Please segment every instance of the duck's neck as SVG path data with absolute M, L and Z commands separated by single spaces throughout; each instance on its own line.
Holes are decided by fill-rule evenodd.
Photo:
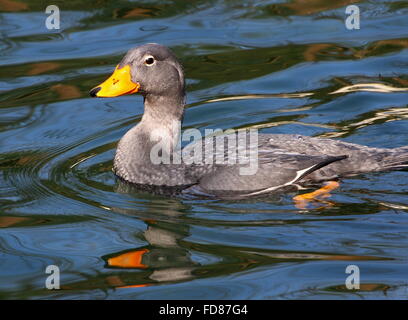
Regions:
M 183 118 L 185 98 L 184 99 L 184 94 L 175 97 L 169 96 L 151 96 L 149 95 L 145 96 L 144 107 L 144 113 L 138 126 L 142 129 L 144 133 L 150 136 L 150 141 L 154 143 L 160 141 L 166 145 L 167 143 L 172 152 L 178 144 L 181 127 L 181 123 Z
M 184 102 L 184 93 L 176 98 L 168 97 L 163 97 L 145 96 L 145 110 L 142 118 L 138 125 L 129 130 L 122 138 L 119 143 L 116 152 L 114 163 L 114 169 L 116 174 L 128 181 L 142 184 L 165 185 L 171 185 L 177 183 L 184 183 L 184 181 L 173 181 L 174 178 L 166 166 L 160 165 L 165 162 L 159 162 L 157 167 L 154 156 L 156 153 L 161 159 L 169 154 L 171 158 L 179 146 L 179 139 L 183 114 Z
M 184 94 L 177 96 L 158 96 L 146 95 L 144 98 L 144 113 L 141 120 L 140 124 L 152 126 L 153 128 L 157 128 L 158 126 L 165 125 L 169 122 L 176 121 L 182 121 L 183 115 L 184 110 L 185 98 Z

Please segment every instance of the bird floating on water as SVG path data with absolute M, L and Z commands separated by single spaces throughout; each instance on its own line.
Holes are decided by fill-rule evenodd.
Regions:
M 183 158 L 182 163 L 153 163 L 151 153 L 160 141 L 170 148 L 161 150 L 171 154 L 179 147 L 179 133 L 174 128 L 174 123 L 181 123 L 183 117 L 185 101 L 185 85 L 183 69 L 173 52 L 167 47 L 157 44 L 145 44 L 129 50 L 110 77 L 105 82 L 89 91 L 92 97 L 114 97 L 127 94 L 140 93 L 144 98 L 144 113 L 140 122 L 126 133 L 119 142 L 114 160 L 113 170 L 118 177 L 127 182 L 147 190 L 172 190 L 177 193 L 190 193 L 210 195 L 220 198 L 234 198 L 239 199 L 269 194 L 287 188 L 302 188 L 314 185 L 324 185 L 322 189 L 293 198 L 299 203 L 326 194 L 339 186 L 337 181 L 343 177 L 372 172 L 402 169 L 408 167 L 408 147 L 390 149 L 386 148 L 375 148 L 329 139 L 324 139 L 292 134 L 257 134 L 256 153 L 256 171 L 251 174 L 241 174 L 244 164 L 228 161 L 231 156 L 226 141 L 221 148 L 217 147 L 212 159 L 220 157 L 227 161 L 220 163 L 216 161 L 191 162 L 191 151 L 196 150 L 197 142 L 188 145 L 182 150 Z M 212 150 L 216 140 L 215 136 L 200 144 L 204 155 L 207 150 Z M 237 132 L 232 134 L 237 139 L 238 144 L 242 139 L 246 141 L 250 134 L 241 135 Z M 226 133 L 223 138 L 229 139 L 232 135 Z

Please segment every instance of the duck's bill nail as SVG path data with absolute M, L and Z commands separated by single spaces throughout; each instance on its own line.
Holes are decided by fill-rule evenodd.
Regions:
M 140 85 L 139 83 L 134 83 L 131 79 L 130 65 L 126 65 L 120 68 L 118 64 L 113 74 L 105 81 L 101 84 L 90 90 L 89 94 L 93 97 L 114 97 L 122 95 L 130 94 L 138 92 Z

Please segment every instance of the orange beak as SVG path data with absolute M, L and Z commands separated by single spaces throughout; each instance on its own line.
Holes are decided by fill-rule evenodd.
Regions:
M 141 84 L 132 82 L 131 77 L 130 66 L 126 65 L 121 68 L 120 69 L 118 64 L 114 72 L 108 79 L 98 86 L 90 90 L 89 94 L 93 97 L 114 97 L 122 95 L 130 94 L 138 92 Z

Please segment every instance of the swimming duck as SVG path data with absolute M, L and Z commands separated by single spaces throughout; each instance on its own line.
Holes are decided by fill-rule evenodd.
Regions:
M 408 167 L 408 147 L 390 149 L 384 148 L 374 148 L 330 139 L 326 139 L 290 134 L 258 134 L 255 146 L 248 147 L 248 143 L 240 143 L 250 140 L 250 133 L 241 134 L 237 132 L 222 135 L 222 146 L 213 148 L 220 137 L 215 135 L 209 139 L 192 143 L 180 150 L 180 133 L 176 126 L 182 122 L 185 102 L 185 85 L 183 69 L 173 52 L 167 47 L 157 44 L 145 44 L 129 50 L 110 77 L 103 83 L 90 90 L 91 97 L 114 97 L 127 94 L 140 93 L 144 98 L 144 113 L 139 123 L 128 131 L 120 140 L 115 154 L 113 170 L 118 177 L 129 183 L 148 188 L 169 188 L 178 192 L 195 192 L 220 197 L 232 195 L 241 198 L 263 195 L 290 187 L 301 188 L 311 185 L 326 183 L 324 187 L 312 193 L 301 195 L 302 199 L 319 195 L 324 192 L 328 192 L 338 187 L 338 178 L 370 172 L 401 169 Z M 247 149 L 249 155 L 246 159 L 256 159 L 256 170 L 249 174 L 242 171 L 244 166 L 248 167 L 248 162 L 228 162 L 232 158 L 228 143 L 230 137 L 236 138 L 238 148 Z M 195 161 L 191 154 L 201 149 L 204 155 L 209 149 L 214 152 L 210 157 L 211 161 Z M 155 162 L 152 156 L 154 150 L 159 158 L 168 155 L 169 162 Z M 175 161 L 176 151 L 181 151 L 182 161 Z M 221 156 L 224 161 L 213 161 Z

